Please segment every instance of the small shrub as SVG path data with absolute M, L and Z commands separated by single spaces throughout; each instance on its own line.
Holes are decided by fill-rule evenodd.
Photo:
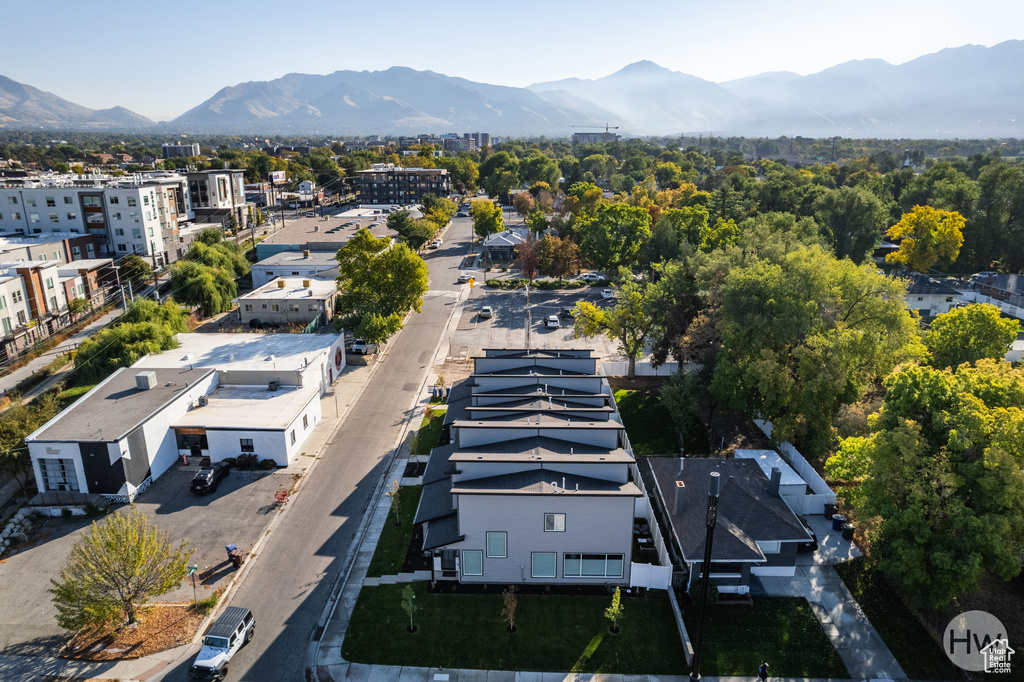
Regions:
M 228 465 L 230 467 L 235 467 L 236 465 L 236 458 L 232 457 L 228 457 L 223 460 L 222 461 Z
M 257 464 L 258 459 L 256 455 L 252 453 L 246 453 L 239 455 L 236 459 L 236 467 L 242 470 L 249 470 L 255 467 Z
M 65 507 L 61 509 L 61 515 L 64 520 L 71 520 L 73 517 L 73 513 L 71 509 Z
M 258 469 L 265 471 L 276 469 L 277 465 L 275 461 L 272 459 L 267 458 L 260 461 L 258 465 Z
M 92 517 L 101 516 L 105 514 L 109 511 L 109 507 L 99 505 L 90 501 L 84 504 L 84 511 L 86 515 Z
M 202 600 L 198 600 L 196 603 L 196 607 L 197 611 L 207 616 L 216 606 L 219 600 L 222 590 L 218 589 L 212 594 Z

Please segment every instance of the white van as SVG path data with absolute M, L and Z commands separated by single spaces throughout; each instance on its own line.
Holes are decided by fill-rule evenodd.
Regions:
M 253 638 L 255 631 L 255 622 L 251 611 L 244 607 L 227 607 L 224 612 L 210 628 L 203 640 L 203 646 L 189 670 L 189 677 L 201 680 L 224 680 L 228 671 L 228 663 L 235 653 Z

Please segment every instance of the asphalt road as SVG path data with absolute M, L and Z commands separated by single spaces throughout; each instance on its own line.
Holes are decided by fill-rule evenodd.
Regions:
M 304 680 L 303 667 L 309 641 L 343 564 L 372 493 L 415 403 L 435 350 L 450 316 L 455 299 L 452 295 L 427 295 L 421 313 L 412 316 L 404 329 L 393 339 L 386 355 L 351 408 L 310 478 L 262 549 L 249 574 L 230 599 L 230 604 L 250 607 L 256 619 L 256 637 L 231 660 L 229 680 L 264 681 Z M 471 224 L 469 219 L 456 219 L 444 235 L 444 247 L 427 255 L 432 291 L 454 291 L 466 285 L 456 284 L 458 266 L 468 249 Z M 190 660 L 169 672 L 163 680 L 185 680 Z

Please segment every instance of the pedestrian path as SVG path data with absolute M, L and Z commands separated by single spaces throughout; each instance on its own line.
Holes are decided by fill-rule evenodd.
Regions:
M 426 581 L 431 579 L 431 571 L 427 570 L 417 570 L 417 571 L 377 577 L 365 577 L 362 584 L 364 586 L 377 586 L 381 585 L 409 583 L 419 581 Z

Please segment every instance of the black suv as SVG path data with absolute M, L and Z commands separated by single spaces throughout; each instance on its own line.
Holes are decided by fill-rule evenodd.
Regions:
M 219 481 L 228 475 L 229 471 L 228 465 L 222 462 L 212 463 L 210 467 L 201 469 L 192 480 L 190 487 L 191 491 L 198 494 L 209 493 L 216 491 Z

